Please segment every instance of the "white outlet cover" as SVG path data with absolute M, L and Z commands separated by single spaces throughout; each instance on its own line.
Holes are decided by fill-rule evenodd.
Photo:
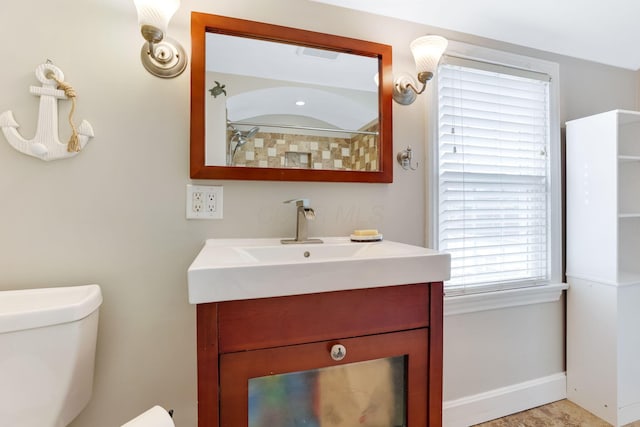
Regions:
M 223 219 L 223 186 L 207 186 L 187 184 L 186 207 L 186 219 Z

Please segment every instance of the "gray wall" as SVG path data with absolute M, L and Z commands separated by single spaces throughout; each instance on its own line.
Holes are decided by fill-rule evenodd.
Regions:
M 96 136 L 77 158 L 47 163 L 21 154 L 0 141 L 0 193 L 3 199 L 0 232 L 0 290 L 92 283 L 101 284 L 105 300 L 101 309 L 94 394 L 91 403 L 72 425 L 76 427 L 116 427 L 155 404 L 175 408 L 178 426 L 196 426 L 195 308 L 187 303 L 186 270 L 206 238 L 288 236 L 294 232 L 294 212 L 280 202 L 293 197 L 309 196 L 318 216 L 310 231 L 316 235 L 345 235 L 355 228 L 379 228 L 387 239 L 422 245 L 426 242 L 426 189 L 424 161 L 415 173 L 396 168 L 392 185 L 215 181 L 224 187 L 224 219 L 219 221 L 185 220 L 185 185 L 191 181 L 188 177 L 189 103 L 189 71 L 174 80 L 161 80 L 145 72 L 138 58 L 142 41 L 132 0 L 25 0 L 8 5 L 0 17 L 0 34 L 5 41 L 0 76 L 0 111 L 12 110 L 26 138 L 34 133 L 39 100 L 28 93 L 30 84 L 35 86 L 34 67 L 51 58 L 78 92 L 77 120 L 86 119 L 93 125 Z M 394 46 L 394 72 L 414 70 L 407 43 L 419 35 L 437 32 L 448 37 L 558 61 L 561 65 L 562 121 L 613 108 L 636 109 L 638 74 L 398 21 L 301 0 L 192 0 L 184 2 L 170 26 L 170 34 L 189 48 L 189 18 L 191 10 L 227 15 L 376 41 Z M 538 333 L 553 343 L 548 361 L 531 369 L 519 365 L 485 384 L 481 378 L 472 385 L 461 378 L 445 378 L 448 399 L 555 371 L 562 365 L 561 326 L 554 320 Z M 408 107 L 394 105 L 394 138 L 396 150 L 412 144 L 418 158 L 425 157 L 425 100 Z M 535 322 L 549 313 L 512 310 L 497 311 L 489 322 Z M 468 330 L 457 322 L 446 329 L 447 342 L 462 342 Z M 478 354 L 469 353 L 470 369 L 482 369 L 490 355 L 478 349 Z M 517 347 L 517 343 L 475 326 L 500 345 Z M 61 140 L 69 137 L 65 119 L 61 118 Z M 61 103 L 61 117 L 68 112 L 68 102 Z M 550 311 L 556 314 L 562 306 L 551 304 Z

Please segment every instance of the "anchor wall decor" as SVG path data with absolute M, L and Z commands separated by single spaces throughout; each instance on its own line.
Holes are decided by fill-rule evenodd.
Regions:
M 94 135 L 93 130 L 89 122 L 84 119 L 77 128 L 73 125 L 72 117 L 75 106 L 75 94 L 70 86 L 64 83 L 64 74 L 60 69 L 48 61 L 47 63 L 39 65 L 35 71 L 36 78 L 41 82 L 42 86 L 30 86 L 30 93 L 40 97 L 40 102 L 36 134 L 32 139 L 28 140 L 21 136 L 17 129 L 19 125 L 14 118 L 12 111 L 6 111 L 0 115 L 0 127 L 9 144 L 17 150 L 25 154 L 47 161 L 72 157 L 76 155 Z M 58 99 L 71 99 L 74 103 L 70 114 L 69 121 L 73 133 L 69 144 L 60 142 L 58 135 Z

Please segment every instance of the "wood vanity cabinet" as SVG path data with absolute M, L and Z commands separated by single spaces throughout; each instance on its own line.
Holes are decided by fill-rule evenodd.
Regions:
M 403 357 L 406 407 L 406 426 L 411 427 L 438 427 L 442 425 L 442 354 L 443 284 L 438 282 L 268 298 L 197 304 L 198 410 L 198 427 L 242 427 L 248 425 L 248 379 L 310 370 L 393 357 Z M 331 358 L 330 351 L 334 344 L 342 344 L 346 349 L 346 357 L 338 362 Z

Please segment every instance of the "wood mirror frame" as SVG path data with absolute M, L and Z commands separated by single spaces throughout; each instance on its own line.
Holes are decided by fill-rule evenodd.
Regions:
M 190 176 L 194 179 L 268 180 L 285 181 L 367 182 L 372 183 L 389 183 L 393 181 L 392 126 L 392 47 L 387 45 L 327 34 L 204 13 L 192 12 L 191 23 L 192 56 L 191 61 L 191 129 L 190 152 Z M 379 102 L 379 133 L 378 140 L 379 166 L 377 171 L 354 171 L 318 169 L 268 168 L 249 167 L 217 166 L 207 165 L 205 159 L 205 41 L 207 32 L 214 32 L 231 35 L 286 43 L 378 58 Z

